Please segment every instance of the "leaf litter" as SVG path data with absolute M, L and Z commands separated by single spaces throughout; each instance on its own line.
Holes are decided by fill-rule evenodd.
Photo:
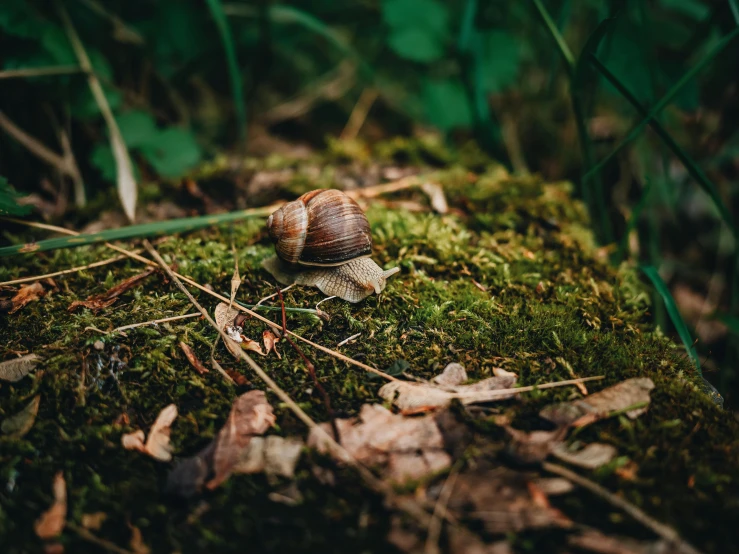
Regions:
M 50 508 L 41 515 L 39 519 L 35 522 L 34 529 L 38 537 L 44 540 L 49 540 L 59 536 L 65 525 L 67 510 L 67 499 L 66 484 L 63 473 L 64 472 L 60 471 L 55 475 L 52 487 L 54 499 L 53 503 Z
M 39 408 L 41 399 L 40 395 L 36 395 L 22 410 L 14 415 L 4 419 L 0 428 L 3 434 L 8 435 L 13 438 L 21 438 L 30 431 L 34 424 Z
M 95 312 L 100 311 L 110 306 L 116 302 L 118 297 L 140 284 L 154 274 L 159 271 L 155 268 L 150 268 L 140 273 L 128 278 L 114 286 L 104 293 L 90 296 L 84 301 L 74 301 L 66 308 L 70 313 L 80 307 L 85 307 Z
M 14 358 L 0 363 L 0 380 L 11 382 L 17 382 L 31 372 L 36 366 L 41 359 L 38 355 L 31 353 L 18 358 Z
M 13 314 L 31 302 L 38 300 L 47 293 L 40 282 L 36 282 L 26 285 L 21 285 L 20 287 L 11 298 L 6 298 L 0 299 L 0 312 L 6 312 L 9 314 Z
M 210 372 L 203 364 L 196 355 L 190 346 L 183 341 L 180 341 L 179 345 L 192 367 L 201 375 Z
M 146 454 L 157 460 L 166 462 L 172 460 L 172 446 L 170 442 L 170 438 L 171 426 L 178 414 L 177 405 L 171 404 L 161 410 L 150 430 L 148 438 L 144 444 L 145 435 L 143 431 L 139 430 L 123 435 L 121 440 L 124 448 L 130 450 L 137 450 Z

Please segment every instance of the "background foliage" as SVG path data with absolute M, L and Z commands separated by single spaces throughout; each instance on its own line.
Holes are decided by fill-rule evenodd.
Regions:
M 736 378 L 739 289 L 735 218 L 739 205 L 736 182 L 739 171 L 739 43 L 736 39 L 739 13 L 736 0 L 578 0 L 475 1 L 414 0 L 278 2 L 171 0 L 144 2 L 87 0 L 4 0 L 0 5 L 0 176 L 0 211 L 18 216 L 29 210 L 14 192 L 20 190 L 45 218 L 85 222 L 111 198 L 118 177 L 109 129 L 73 48 L 62 12 L 68 12 L 132 157 L 136 181 L 179 185 L 181 177 L 220 152 L 270 154 L 269 137 L 316 146 L 341 133 L 358 105 L 370 110 L 359 137 L 369 143 L 389 136 L 440 133 L 452 148 L 473 138 L 483 151 L 518 172 L 540 172 L 546 179 L 572 178 L 589 207 L 600 238 L 615 263 L 626 259 L 646 266 L 646 276 L 655 283 L 654 317 L 665 330 L 678 332 L 690 353 L 697 338 L 695 359 L 724 394 L 730 395 Z M 238 179 L 218 186 L 239 188 Z

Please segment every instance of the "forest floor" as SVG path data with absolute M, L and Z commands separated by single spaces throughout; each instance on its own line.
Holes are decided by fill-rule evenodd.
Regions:
M 707 394 L 685 350 L 666 338 L 650 324 L 650 298 L 633 267 L 609 265 L 607 254 L 594 245 L 584 207 L 572 198 L 569 183 L 545 183 L 535 177 L 514 177 L 498 166 L 463 160 L 439 169 L 424 169 L 419 181 L 443 186 L 449 210 L 413 186 L 359 200 L 371 223 L 378 265 L 401 268 L 383 292 L 354 305 L 335 299 L 316 306 L 323 296 L 315 289 L 292 288 L 283 295 L 287 313 L 288 330 L 387 374 L 378 375 L 298 340 L 299 348 L 315 367 L 318 387 L 299 352 L 282 339 L 268 354 L 246 351 L 296 404 L 279 397 L 248 365 L 232 357 L 209 322 L 199 316 L 118 330 L 125 326 L 198 312 L 169 276 L 130 258 L 27 285 L 2 287 L 5 313 L 0 314 L 0 362 L 35 353 L 40 360 L 12 369 L 27 376 L 0 382 L 0 543 L 7 554 L 34 552 L 279 552 L 696 552 L 738 552 L 734 531 L 739 514 L 739 423 Z M 274 252 L 260 217 L 152 241 L 156 249 L 180 274 L 228 298 L 237 261 L 241 282 L 235 299 L 248 304 L 274 293 L 277 285 L 259 264 Z M 364 161 L 308 160 L 249 161 L 251 174 L 294 194 L 341 182 Z M 0 269 L 0 281 L 45 274 L 119 256 L 102 244 L 5 258 Z M 442 385 L 429 383 L 451 363 L 462 364 L 469 382 L 484 382 L 476 391 L 602 376 L 599 380 L 466 402 L 472 395 L 459 380 Z M 309 429 L 295 412 L 300 410 L 316 423 L 335 421 L 354 460 L 343 464 L 311 447 L 287 448 L 306 440 Z M 295 440 L 269 442 L 276 450 L 250 470 L 241 458 L 264 433 Z M 243 335 L 262 344 L 269 326 L 254 317 L 243 322 Z M 190 286 L 198 302 L 212 315 L 220 300 Z M 40 231 L 13 227 L 16 243 L 44 237 Z M 153 425 L 162 410 L 173 403 L 179 415 L 172 421 Z M 219 171 L 211 167 L 198 183 L 207 194 Z M 281 325 L 277 297 L 261 313 Z M 146 446 L 133 434 L 127 450 L 121 441 L 139 429 L 152 439 Z M 279 461 L 289 451 L 300 454 L 295 467 Z M 388 381 L 401 392 L 397 398 L 379 391 Z M 137 240 L 120 245 L 150 257 Z M 182 342 L 203 365 L 199 370 L 188 360 Z M 456 399 L 434 403 L 441 392 Z M 266 398 L 245 392 L 265 390 Z M 363 422 L 343 422 L 362 414 Z

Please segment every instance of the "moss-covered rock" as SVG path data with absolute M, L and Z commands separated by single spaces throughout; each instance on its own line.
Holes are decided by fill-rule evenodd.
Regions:
M 589 387 L 593 390 L 636 376 L 650 376 L 656 385 L 648 413 L 635 421 L 617 417 L 586 428 L 577 438 L 614 444 L 621 457 L 591 476 L 709 552 L 735 551 L 733 527 L 739 515 L 739 424 L 701 392 L 699 379 L 685 352 L 650 326 L 649 296 L 630 267 L 613 268 L 594 245 L 583 206 L 571 198 L 568 183 L 543 183 L 535 177 L 515 178 L 493 164 L 477 175 L 478 155 L 473 163 L 438 170 L 429 177 L 445 186 L 452 209 L 448 215 L 397 209 L 375 201 L 367 209 L 376 243 L 375 259 L 383 267 L 402 267 L 383 293 L 354 306 L 334 299 L 320 306 L 331 315 L 329 322 L 307 314 L 288 314 L 289 328 L 329 348 L 359 332 L 359 339 L 339 348 L 344 354 L 383 369 L 405 359 L 413 376 L 429 378 L 450 362 L 462 362 L 473 380 L 492 376 L 495 366 L 518 373 L 523 386 L 597 374 L 606 379 Z M 296 481 L 304 501 L 294 508 L 270 501 L 268 493 L 288 483 L 269 483 L 261 476 L 234 476 L 216 491 L 186 502 L 165 495 L 167 465 L 120 447 L 122 433 L 149 427 L 161 408 L 174 402 L 180 411 L 171 439 L 177 456 L 193 455 L 213 438 L 228 414 L 233 398 L 250 387 L 266 388 L 248 369 L 234 362 L 220 345 L 216 355 L 224 367 L 243 373 L 252 385 L 230 386 L 215 372 L 197 375 L 178 346 L 181 340 L 191 345 L 201 360 L 208 360 L 217 333 L 198 318 L 110 333 L 115 327 L 193 312 L 185 296 L 159 276 L 151 278 L 97 314 L 84 308 L 70 313 L 66 307 L 141 271 L 143 266 L 130 260 L 61 277 L 45 297 L 14 314 L 0 316 L 0 361 L 28 351 L 45 357 L 37 372 L 16 383 L 0 382 L 0 420 L 19 412 L 36 394 L 42 397 L 34 427 L 21 439 L 0 436 L 0 543 L 8 553 L 41 551 L 32 522 L 50 505 L 53 474 L 63 470 L 68 486 L 70 521 L 79 525 L 83 514 L 103 511 L 109 516 L 96 534 L 119 545 L 128 545 L 132 523 L 156 552 L 263 551 L 385 552 L 390 515 L 351 471 L 341 471 L 336 486 L 323 485 L 311 467 L 331 463 L 321 458 L 302 459 Z M 250 303 L 276 290 L 259 263 L 273 251 L 260 220 L 161 240 L 157 250 L 182 273 L 227 295 L 234 266 L 233 243 L 243 282 L 237 299 Z M 364 402 L 377 402 L 380 380 L 323 353 L 308 351 L 339 418 L 355 415 Z M 298 355 L 281 344 L 282 360 L 272 356 L 256 360 L 317 422 L 328 419 L 324 405 Z M 3 261 L 0 281 L 94 262 L 113 255 L 102 246 L 57 251 Z M 584 491 L 574 491 L 557 504 L 574 520 L 633 536 L 644 532 L 625 516 Z M 502 404 L 520 429 L 538 426 L 537 412 L 546 404 L 578 396 L 574 388 L 534 392 Z M 527 532 L 516 539 L 516 550 L 559 549 L 564 536 Z M 305 429 L 288 409 L 271 396 L 278 417 L 277 434 L 305 436 Z M 312 307 L 322 299 L 317 290 L 295 288 L 284 295 L 287 306 Z M 295 195 L 328 179 L 308 178 L 294 161 L 295 176 L 282 184 Z M 470 423 L 478 436 L 499 444 L 502 434 L 485 415 Z M 60 539 L 69 552 L 91 551 L 94 547 L 69 530 Z M 386 145 L 382 155 L 392 159 L 403 148 L 414 161 L 424 157 L 403 143 Z M 257 339 L 265 328 L 257 321 L 246 321 L 245 334 Z M 638 470 L 631 480 L 616 470 L 631 461 Z M 192 291 L 211 310 L 218 302 L 199 291 Z M 399 197 L 425 203 L 421 194 L 405 191 Z M 336 177 L 336 170 L 325 169 L 319 175 Z

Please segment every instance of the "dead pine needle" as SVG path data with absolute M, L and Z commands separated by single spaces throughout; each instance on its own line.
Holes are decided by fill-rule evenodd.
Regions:
M 154 326 L 162 323 L 181 320 L 195 317 L 199 317 L 202 315 L 199 313 L 191 313 L 188 314 L 153 320 L 131 324 L 130 324 L 113 329 L 114 330 L 110 332 L 120 332 L 131 329 L 144 326 Z
M 609 491 L 600 485 L 581 475 L 562 466 L 548 462 L 542 462 L 542 468 L 546 471 L 563 477 L 588 490 L 612 505 L 624 511 L 634 519 L 671 544 L 677 549 L 673 551 L 679 554 L 701 554 L 697 549 L 682 539 L 674 529 L 652 518 L 636 506 L 619 496 Z

